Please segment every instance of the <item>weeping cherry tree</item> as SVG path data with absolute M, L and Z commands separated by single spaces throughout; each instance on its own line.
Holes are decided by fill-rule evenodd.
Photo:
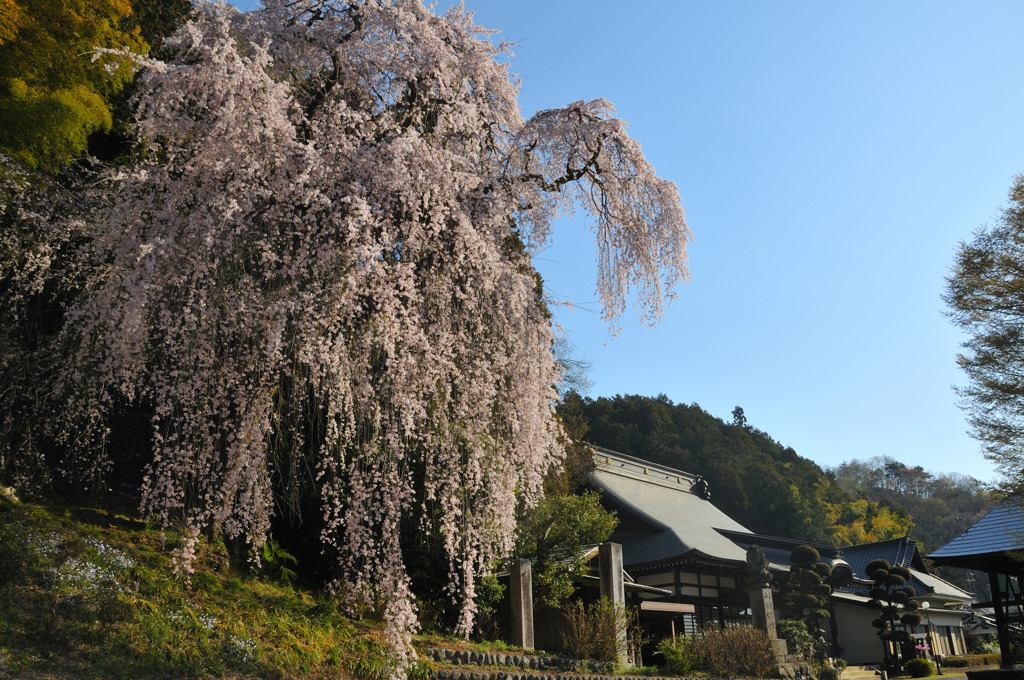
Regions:
M 561 458 L 553 409 L 559 379 L 549 314 L 531 256 L 549 240 L 553 218 L 581 207 L 590 217 L 599 265 L 597 289 L 612 328 L 632 299 L 642 322 L 656 322 L 678 283 L 686 280 L 687 229 L 676 185 L 658 178 L 608 101 L 581 101 L 521 118 L 516 83 L 503 61 L 509 47 L 495 44 L 461 7 L 440 16 L 412 0 L 268 0 L 262 9 L 244 14 L 224 5 L 207 5 L 169 40 L 167 61 L 144 64 L 135 98 L 144 160 L 109 177 L 113 199 L 87 229 L 93 274 L 68 312 L 58 341 L 64 352 L 55 389 L 66 406 L 58 429 L 68 453 L 62 462 L 84 478 L 100 479 L 110 462 L 104 444 L 113 410 L 126 403 L 149 405 L 154 442 L 141 491 L 145 514 L 185 528 L 175 565 L 187 574 L 202 534 L 216 532 L 247 543 L 256 560 L 273 512 L 313 493 L 323 514 L 322 548 L 337 561 L 337 587 L 351 606 L 373 606 L 383 613 L 401 661 L 416 620 L 398 529 L 411 518 L 441 541 L 449 563 L 448 595 L 461 603 L 458 629 L 468 635 L 473 624 L 476 576 L 514 545 L 514 508 L 539 500 L 544 473 Z

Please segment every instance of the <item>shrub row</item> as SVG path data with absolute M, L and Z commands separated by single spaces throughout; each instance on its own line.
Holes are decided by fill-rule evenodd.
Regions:
M 956 656 L 945 656 L 942 660 L 943 665 L 949 667 L 968 667 L 992 665 L 996 665 L 1000 663 L 1001 657 L 999 653 L 990 653 L 988 654 L 972 654 Z

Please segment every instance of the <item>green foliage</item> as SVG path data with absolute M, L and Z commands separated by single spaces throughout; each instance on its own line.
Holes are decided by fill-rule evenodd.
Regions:
M 558 418 L 562 426 L 562 443 L 565 453 L 561 466 L 551 470 L 545 480 L 545 495 L 580 494 L 592 489 L 590 474 L 594 467 L 592 450 L 586 441 L 588 429 L 580 395 L 574 391 L 569 391 L 563 396 L 558 408 Z
M 189 19 L 194 13 L 193 3 L 189 0 L 135 0 L 131 1 L 132 13 L 123 23 L 123 28 L 130 31 L 137 28 L 145 42 L 156 52 L 156 56 L 163 58 L 161 47 L 164 40 Z
M 943 298 L 948 306 L 951 321 L 969 336 L 956 360 L 968 379 L 968 384 L 958 389 L 974 437 L 983 443 L 986 457 L 994 463 L 1001 477 L 1000 490 L 1009 496 L 1024 494 L 1024 428 L 1022 424 L 1021 375 L 1024 370 L 1024 358 L 1019 351 L 1021 332 L 1020 320 L 1024 304 L 1024 251 L 1020 248 L 1024 235 L 1024 175 L 1016 175 L 1009 192 L 1009 205 L 1003 209 L 995 224 L 976 231 L 971 241 L 960 244 Z
M 272 537 L 268 537 L 262 548 L 262 566 L 264 573 L 282 583 L 293 583 L 297 573 L 287 565 L 297 566 L 298 559 L 283 549 Z
M 658 650 L 664 657 L 667 669 L 672 673 L 678 675 L 687 675 L 698 669 L 698 663 L 693 653 L 692 640 L 685 636 L 678 636 L 674 644 L 670 638 L 665 638 L 658 644 Z
M 833 660 L 826 659 L 823 664 L 815 668 L 813 674 L 817 680 L 839 680 L 843 672 L 847 666 L 847 662 L 843 659 L 837 658 Z
M 837 669 L 831 666 L 826 665 L 824 666 L 816 667 L 813 673 L 814 677 L 818 680 L 839 680 L 839 673 Z
M 966 637 L 968 654 L 986 654 L 999 653 L 999 644 L 996 635 L 992 634 L 984 635 L 970 635 Z
M 920 604 L 914 597 L 916 593 L 912 587 L 905 585 L 911 578 L 910 570 L 898 565 L 890 565 L 885 559 L 877 559 L 870 562 L 864 570 L 875 583 L 870 592 L 872 597 L 867 606 L 879 611 L 879 615 L 872 623 L 882 641 L 887 663 L 897 675 L 901 670 L 899 658 L 891 653 L 890 644 L 905 644 L 911 642 L 911 636 L 905 627 L 921 620 L 914 612 Z
M 908 535 L 911 527 L 893 529 L 890 525 L 902 525 L 904 517 L 913 517 L 913 534 L 923 545 L 921 553 L 925 554 L 939 547 L 964 531 L 993 506 L 994 500 L 977 479 L 957 473 L 931 474 L 919 466 L 908 466 L 889 456 L 880 456 L 861 461 L 848 461 L 828 471 L 848 495 L 861 500 L 850 509 L 857 514 L 857 525 L 877 540 Z M 956 575 L 949 571 L 941 574 L 947 580 L 956 580 Z M 878 512 L 868 512 L 870 503 L 876 504 Z M 965 587 L 966 583 L 962 578 L 958 584 Z
M 24 19 L 21 9 L 14 0 L 0 0 L 0 45 L 14 38 Z
M 805 545 L 795 547 L 791 552 L 790 560 L 798 564 L 815 564 L 820 558 L 820 553 L 813 547 Z
M 943 657 L 942 662 L 944 666 L 954 668 L 960 668 L 993 665 L 997 665 L 1001 663 L 1001 654 L 998 652 L 990 652 L 992 653 L 980 654 L 954 655 Z
M 501 632 L 499 607 L 505 593 L 505 587 L 499 580 L 496 575 L 492 573 L 479 578 L 476 585 L 476 593 L 477 615 L 475 625 L 483 638 L 496 641 Z
M 788 653 L 800 656 L 804 661 L 809 661 L 813 655 L 814 638 L 809 631 L 805 621 L 801 619 L 780 619 L 777 623 L 777 636 L 787 642 Z
M 0 46 L 0 121 L 0 149 L 30 167 L 56 171 L 84 152 L 90 133 L 111 128 L 110 97 L 119 92 L 132 77 L 132 65 L 107 54 L 95 56 L 94 48 L 124 49 L 139 55 L 148 49 L 138 29 L 123 30 L 120 23 L 133 12 L 127 0 L 19 0 L 20 22 L 15 36 Z
M 222 544 L 203 543 L 199 549 L 195 572 L 189 578 L 175 577 L 160 534 L 126 510 L 72 507 L 52 509 L 0 500 L 0 628 L 0 651 L 14 676 L 83 678 L 110 677 L 282 677 L 347 675 L 368 680 L 382 680 L 392 674 L 394 664 L 382 627 L 354 623 L 340 616 L 335 600 L 283 586 L 275 582 L 232 572 Z M 429 666 L 412 668 L 416 680 L 424 680 Z M 165 539 L 173 544 L 178 538 L 169 532 Z
M 928 677 L 935 673 L 935 667 L 930 661 L 924 658 L 912 658 L 904 664 L 904 671 L 914 678 Z
M 517 528 L 516 556 L 531 559 L 535 602 L 540 606 L 558 608 L 573 594 L 575 580 L 585 572 L 586 563 L 579 554 L 584 547 L 604 542 L 611 534 L 617 523 L 615 515 L 601 508 L 599 493 L 588 492 L 581 495 L 561 495 L 548 497 L 522 515 Z
M 822 580 L 831 574 L 831 566 L 820 561 L 820 553 L 811 546 L 803 545 L 794 548 L 790 556 L 792 566 L 789 572 L 779 577 L 780 607 L 789 619 L 803 621 L 808 631 L 817 630 L 823 620 L 829 618 L 828 606 L 832 588 Z

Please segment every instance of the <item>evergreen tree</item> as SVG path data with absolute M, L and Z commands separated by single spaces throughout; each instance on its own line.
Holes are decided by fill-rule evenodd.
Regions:
M 881 639 L 887 664 L 895 674 L 900 674 L 903 665 L 902 647 L 912 642 L 912 638 L 906 627 L 919 625 L 921 618 L 915 611 L 919 606 L 918 600 L 914 599 L 916 592 L 912 586 L 906 585 L 911 578 L 910 570 L 898 565 L 890 565 L 887 560 L 877 559 L 867 564 L 865 571 L 874 584 L 870 592 L 871 597 L 868 606 L 879 611 L 879 615 L 872 623 Z
M 1019 350 L 1024 333 L 1024 174 L 1016 176 L 1009 192 L 1009 205 L 1002 210 L 995 224 L 978 230 L 970 242 L 960 243 L 943 298 L 949 308 L 949 315 L 954 324 L 970 336 L 963 344 L 963 352 L 957 356 L 957 363 L 967 376 L 968 384 L 958 389 L 973 434 L 982 444 L 986 457 L 993 462 L 1001 476 L 1001 490 L 1008 495 L 1024 499 L 1024 355 Z
M 829 619 L 831 615 L 828 608 L 832 589 L 825 581 L 831 573 L 830 565 L 820 560 L 820 553 L 812 546 L 802 545 L 794 548 L 790 555 L 791 567 L 790 572 L 779 578 L 779 587 L 781 598 L 780 604 L 784 617 L 805 622 L 808 631 L 816 637 L 825 620 Z

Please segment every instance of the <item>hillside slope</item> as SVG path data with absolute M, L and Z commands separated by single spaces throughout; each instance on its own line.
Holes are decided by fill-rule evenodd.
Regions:
M 903 536 L 912 530 L 912 519 L 903 507 L 852 498 L 820 467 L 746 422 L 739 408 L 731 424 L 704 411 L 698 404 L 675 404 L 663 395 L 655 398 L 632 395 L 592 399 L 570 394 L 559 408 L 565 417 L 572 417 L 587 423 L 586 439 L 591 443 L 703 476 L 709 482 L 712 503 L 754 532 L 836 545 L 852 544 Z

